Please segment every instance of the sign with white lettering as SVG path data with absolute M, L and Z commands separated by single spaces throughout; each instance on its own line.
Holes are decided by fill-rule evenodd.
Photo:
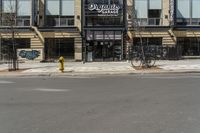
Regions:
M 120 6 L 119 6 L 115 4 L 110 5 L 100 4 L 102 5 L 94 4 L 89 4 L 88 6 L 88 10 L 93 11 L 97 11 L 98 12 L 98 16 L 118 16 L 119 14 L 119 12 Z

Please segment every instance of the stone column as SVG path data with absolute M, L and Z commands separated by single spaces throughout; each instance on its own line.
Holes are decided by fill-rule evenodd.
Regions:
M 44 26 L 45 13 L 45 9 L 43 8 L 45 8 L 44 4 L 44 0 L 40 0 L 38 1 L 39 7 L 39 16 L 38 20 L 39 24 L 40 27 Z
M 75 26 L 78 27 L 79 30 L 81 30 L 81 0 L 75 0 Z
M 162 3 L 163 7 L 162 5 L 163 9 L 162 7 L 163 11 L 163 24 L 164 26 L 168 26 L 170 21 L 170 17 L 169 10 L 170 10 L 169 5 L 169 3 L 170 5 L 169 0 L 163 0 L 163 5 Z
M 77 61 L 81 61 L 82 59 L 82 38 L 81 37 L 77 38 L 79 37 L 75 38 L 74 43 L 75 51 L 74 55 L 75 53 L 75 60 Z

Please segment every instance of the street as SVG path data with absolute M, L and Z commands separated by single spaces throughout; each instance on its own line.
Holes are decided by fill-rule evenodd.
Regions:
M 184 73 L 186 74 L 131 74 L 103 76 L 80 76 L 58 77 L 24 77 L 0 78 L 0 133 L 200 133 L 200 74 Z

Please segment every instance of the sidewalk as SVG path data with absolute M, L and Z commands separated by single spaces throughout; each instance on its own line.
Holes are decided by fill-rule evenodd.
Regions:
M 164 73 L 171 72 L 169 73 L 182 72 L 200 72 L 200 60 L 181 60 L 173 61 L 163 60 L 161 61 L 157 61 L 156 64 L 157 68 L 155 69 L 148 69 L 136 70 L 132 67 L 130 62 L 93 62 L 89 63 L 75 62 L 65 62 L 65 69 L 64 73 L 61 73 L 58 68 L 59 64 L 57 63 L 46 63 L 32 62 L 20 63 L 19 66 L 20 70 L 15 72 L 7 72 L 8 66 L 9 65 L 5 64 L 0 64 L 0 76 L 8 76 L 12 75 L 21 76 L 25 76 L 30 75 L 28 76 L 34 75 L 32 76 L 53 75 L 57 76 L 74 75 L 95 74 L 120 74 L 141 73 Z

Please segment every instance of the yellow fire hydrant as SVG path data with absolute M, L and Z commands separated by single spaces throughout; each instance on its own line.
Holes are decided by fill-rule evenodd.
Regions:
M 59 69 L 63 74 L 64 70 L 64 57 L 62 55 L 59 59 L 59 64 L 60 62 Z

